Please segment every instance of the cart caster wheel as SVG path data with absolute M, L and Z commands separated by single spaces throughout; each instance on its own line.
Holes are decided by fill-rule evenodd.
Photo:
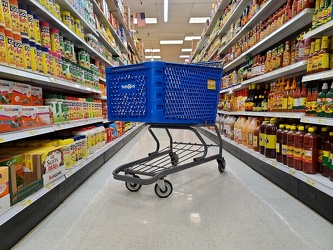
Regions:
M 218 169 L 220 173 L 223 173 L 225 171 L 226 163 L 224 158 L 220 159 L 217 160 L 218 164 Z
M 177 166 L 179 161 L 179 158 L 177 154 L 175 153 L 171 153 L 169 154 L 171 158 L 171 163 L 173 166 Z
M 136 192 L 143 186 L 140 184 L 129 182 L 126 181 L 125 184 L 126 188 L 130 191 L 132 192 Z M 133 175 L 133 177 L 137 178 L 141 178 L 139 176 L 135 175 Z
M 161 188 L 157 185 L 159 184 L 155 184 L 155 188 L 154 189 L 157 196 L 161 198 L 166 198 L 171 194 L 173 189 L 172 185 L 168 180 L 164 180 L 165 186 L 165 190 L 161 190 Z

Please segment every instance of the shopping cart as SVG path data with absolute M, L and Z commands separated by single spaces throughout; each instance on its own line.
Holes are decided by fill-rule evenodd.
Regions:
M 109 120 L 133 121 L 144 122 L 149 125 L 148 129 L 156 144 L 156 150 L 144 158 L 119 166 L 112 172 L 115 179 L 124 181 L 128 190 L 135 192 L 139 190 L 142 185 L 148 185 L 156 182 L 155 187 L 155 193 L 162 198 L 168 197 L 172 192 L 172 184 L 164 178 L 168 175 L 217 159 L 218 169 L 221 173 L 225 170 L 225 161 L 222 155 L 222 140 L 215 122 L 222 76 L 222 70 L 219 66 L 220 62 L 214 63 L 206 63 L 202 65 L 191 65 L 159 62 L 153 61 L 139 64 L 107 69 L 107 78 L 108 112 Z M 218 144 L 207 144 L 196 129 L 197 126 L 213 126 L 218 137 Z M 188 142 L 175 142 L 170 131 L 175 129 L 192 131 L 200 143 Z M 166 131 L 170 142 L 166 148 L 160 149 L 160 141 L 154 132 L 157 129 L 162 129 Z M 218 154 L 209 155 L 210 147 L 218 147 Z

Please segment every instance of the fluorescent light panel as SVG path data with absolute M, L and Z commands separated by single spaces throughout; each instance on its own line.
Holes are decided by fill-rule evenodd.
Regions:
M 209 17 L 191 17 L 189 21 L 189 23 L 206 23 L 207 19 L 209 19 Z
M 157 18 L 145 18 L 146 24 L 157 24 Z M 137 24 L 137 18 L 134 18 L 134 24 Z
M 160 49 L 145 49 L 145 52 L 150 53 L 159 53 L 160 51 Z
M 164 0 L 164 22 L 167 22 L 168 20 L 168 0 Z
M 190 58 L 190 55 L 180 55 L 180 58 Z
M 190 48 L 188 49 L 182 49 L 181 52 L 192 52 L 192 49 Z
M 197 40 L 202 38 L 200 37 L 202 36 L 185 36 L 185 41 L 191 41 L 197 39 Z
M 159 59 L 162 57 L 160 56 L 145 56 L 146 59 L 151 59 L 151 58 L 155 59 Z
M 183 44 L 183 40 L 160 40 L 160 44 Z

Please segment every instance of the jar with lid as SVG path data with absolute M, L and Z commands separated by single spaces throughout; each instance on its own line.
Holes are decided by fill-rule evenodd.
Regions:
M 31 63 L 31 67 L 32 71 L 37 71 L 37 54 L 36 43 L 34 41 L 30 41 L 30 53 Z
M 40 26 L 39 19 L 37 15 L 35 14 L 33 14 L 34 30 L 34 35 L 35 41 L 37 45 L 41 45 L 41 41 Z
M 36 58 L 37 66 L 37 70 L 39 73 L 43 73 L 43 66 L 42 53 L 42 49 L 40 45 L 36 45 Z
M 264 153 L 265 157 L 270 158 L 276 158 L 276 136 L 278 119 L 274 118 L 272 118 L 271 120 L 270 118 L 270 123 L 266 126 L 265 131 L 265 149 Z
M 28 38 L 31 40 L 35 41 L 34 27 L 34 23 L 33 12 L 29 9 L 27 9 L 27 14 L 28 30 Z
M 49 75 L 50 73 L 48 65 L 48 57 L 49 57 L 48 53 L 49 49 L 46 47 L 42 47 L 42 56 L 43 72 L 44 74 Z
M 303 172 L 307 173 L 308 174 L 314 174 L 317 172 L 318 156 L 318 137 L 313 127 L 308 128 L 308 133 L 304 135 L 303 146 L 304 153 L 302 158 Z

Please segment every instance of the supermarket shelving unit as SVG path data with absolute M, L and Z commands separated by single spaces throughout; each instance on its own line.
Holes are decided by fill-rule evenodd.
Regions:
M 136 135 L 138 132 L 144 128 L 144 124 L 140 124 L 120 137 L 79 162 L 62 176 L 48 184 L 22 201 L 14 205 L 4 212 L 0 214 L 0 249 L 8 249 L 11 247 L 50 213 L 69 195 L 95 171 L 100 167 L 114 154 Z M 33 86 L 39 86 L 48 92 L 66 94 L 81 97 L 83 96 L 101 100 L 106 100 L 106 96 L 102 95 L 101 91 L 87 86 L 30 71 L 19 69 L 4 65 L 0 65 L 0 78 L 15 81 L 26 82 Z M 127 43 L 122 43 L 121 39 L 98 6 L 94 0 L 93 1 L 94 10 L 100 22 L 109 28 L 115 38 L 115 44 L 110 44 L 100 32 L 83 19 L 71 5 L 68 0 L 58 1 L 62 10 L 68 10 L 74 16 L 79 19 L 84 28 L 85 33 L 90 33 L 95 35 L 99 40 L 111 53 L 119 61 L 119 65 L 123 65 L 127 64 L 121 57 L 122 53 L 129 54 L 128 43 L 134 45 L 133 39 L 123 21 L 120 13 L 115 13 L 116 9 L 112 5 L 112 14 L 114 14 L 127 33 Z M 70 38 L 74 44 L 76 48 L 83 48 L 89 53 L 92 58 L 97 59 L 105 63 L 109 67 L 113 67 L 113 60 L 110 60 L 88 44 L 85 40 L 76 35 L 75 33 L 49 12 L 36 0 L 27 0 L 23 3 L 36 14 L 38 15 L 40 21 L 46 21 L 50 23 L 50 27 L 56 28 L 61 32 L 63 36 Z M 87 119 L 68 122 L 58 123 L 51 126 L 42 127 L 5 133 L 0 133 L 0 144 L 20 139 L 27 138 L 91 124 L 102 123 L 106 124 L 112 122 L 107 119 Z M 106 84 L 106 78 L 99 77 L 100 83 Z M 136 49 L 136 55 L 139 61 L 143 60 Z M 108 4 L 114 4 L 113 0 Z
M 307 175 L 300 171 L 296 171 L 285 166 L 279 163 L 274 160 L 268 159 L 259 154 L 224 137 L 223 147 L 231 153 L 243 161 L 251 167 L 313 209 L 333 223 L 333 183 L 327 178 L 323 177 L 319 174 L 313 175 Z M 246 57 L 255 55 L 261 53 L 291 36 L 295 32 L 302 29 L 304 30 L 311 25 L 312 15 L 315 9 L 305 9 L 272 33 L 235 59 L 224 66 L 224 71 L 229 72 L 246 61 Z M 328 80 L 333 79 L 333 73 L 328 71 L 310 75 L 306 75 L 306 61 L 301 61 L 288 66 L 268 73 L 263 75 L 254 77 L 240 83 L 221 90 L 220 94 L 229 93 L 242 89 L 253 83 L 268 83 L 282 77 L 290 78 L 296 76 L 302 76 L 302 82 L 317 80 Z M 225 55 L 230 48 L 237 43 L 244 34 L 259 21 L 263 21 L 288 1 L 269 0 L 256 14 L 234 37 L 220 48 L 215 50 L 205 58 L 211 60 L 215 54 Z M 303 123 L 326 125 L 333 126 L 333 119 L 309 117 L 299 113 L 269 112 L 236 112 L 218 111 L 219 114 L 224 115 L 268 117 L 293 118 Z M 333 36 L 333 20 L 307 33 L 304 38 L 312 37 L 317 38 L 324 35 Z M 198 47 L 193 56 L 192 61 L 204 60 L 204 53 L 200 58 L 195 56 L 200 52 L 202 48 Z M 244 8 L 238 8 L 236 7 L 230 18 L 235 17 L 237 19 Z M 203 129 L 201 132 L 213 139 L 216 139 L 209 130 Z M 221 28 L 226 31 L 230 28 L 231 22 Z M 218 39 L 218 34 L 209 44 L 214 44 L 214 39 Z M 252 1 L 240 1 L 246 5 Z M 231 2 L 227 0 L 220 4 L 227 4 Z M 208 47 L 202 52 L 207 54 Z

